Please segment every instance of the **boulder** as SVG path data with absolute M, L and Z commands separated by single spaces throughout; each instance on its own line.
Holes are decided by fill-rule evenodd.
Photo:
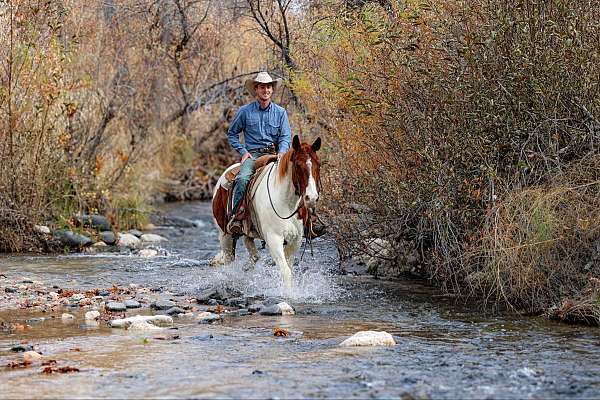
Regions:
M 143 235 L 143 232 L 140 231 L 136 229 L 131 229 L 127 231 L 127 233 L 135 236 L 139 238 Z
M 124 305 L 125 303 L 126 308 L 140 308 L 141 306 L 141 305 L 138 301 L 131 299 L 127 299 L 129 300 L 125 300 Z
M 165 311 L 166 314 L 171 316 L 185 313 L 185 310 L 181 309 L 183 308 L 176 307 L 172 307 Z
M 113 228 L 111 224 L 107 218 L 101 215 L 90 215 L 84 214 L 82 215 L 76 215 L 75 220 L 81 225 L 90 227 L 100 232 L 105 231 L 109 231 Z
M 86 312 L 85 316 L 85 320 L 88 321 L 92 321 L 97 320 L 100 316 L 100 315 L 99 311 L 95 310 L 91 311 Z
M 157 243 L 167 241 L 169 240 L 164 237 L 156 234 L 142 234 L 140 238 L 143 242 L 150 243 Z
M 200 313 L 197 317 L 199 325 L 200 324 L 211 324 L 221 320 L 221 315 L 212 313 L 210 312 L 202 312 L 204 313 Z
M 117 237 L 114 232 L 110 231 L 103 231 L 101 232 L 100 233 L 100 239 L 108 245 L 115 245 L 117 241 Z
M 40 360 L 42 357 L 42 355 L 34 351 L 26 351 L 25 353 L 24 351 L 23 358 L 24 362 L 29 363 Z
M 143 331 L 160 330 L 165 329 L 145 321 L 135 321 L 131 323 L 131 325 L 126 329 L 134 331 Z
M 271 306 L 265 306 L 260 309 L 259 314 L 262 315 L 294 315 L 295 313 L 294 309 L 286 302 L 282 302 Z
M 157 300 L 151 304 L 151 308 L 157 310 L 167 310 L 171 308 L 176 306 L 176 303 L 172 301 L 168 300 Z
M 115 312 L 119 312 L 126 311 L 127 308 L 126 305 L 120 302 L 110 302 L 105 306 L 107 310 Z
M 367 346 L 394 346 L 396 343 L 392 335 L 384 331 L 360 331 L 343 341 L 340 346 L 344 347 Z

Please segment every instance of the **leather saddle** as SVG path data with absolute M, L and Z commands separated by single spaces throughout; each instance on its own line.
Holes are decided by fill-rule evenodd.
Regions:
M 237 220 L 242 221 L 243 233 L 248 236 L 256 238 L 261 237 L 254 228 L 252 221 L 251 199 L 248 198 L 248 194 L 253 192 L 253 188 L 257 182 L 257 178 L 261 175 L 263 168 L 269 164 L 277 161 L 277 155 L 268 154 L 258 157 L 255 162 L 255 171 L 249 182 L 245 193 L 241 201 L 235 216 Z M 225 176 L 228 183 L 227 192 L 227 206 L 226 215 L 230 216 L 233 204 L 233 195 L 236 183 L 236 178 L 239 173 L 241 165 L 229 170 Z

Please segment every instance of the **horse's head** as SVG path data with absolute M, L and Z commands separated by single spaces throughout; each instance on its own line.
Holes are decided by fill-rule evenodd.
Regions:
M 317 138 L 312 145 L 305 143 L 301 143 L 297 135 L 295 135 L 292 141 L 292 149 L 290 161 L 292 165 L 292 181 L 297 194 L 301 196 L 305 205 L 308 210 L 314 210 L 319 197 L 320 183 L 320 163 L 316 152 L 320 149 L 321 143 L 321 139 Z

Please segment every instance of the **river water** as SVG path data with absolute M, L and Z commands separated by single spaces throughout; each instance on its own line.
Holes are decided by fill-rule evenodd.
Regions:
M 296 309 L 298 315 L 273 317 L 262 316 L 226 317 L 222 324 L 201 325 L 193 321 L 176 320 L 175 328 L 155 333 L 139 333 L 85 324 L 80 312 L 72 323 L 56 318 L 33 324 L 24 332 L 0 333 L 0 398 L 329 398 L 600 398 L 600 336 L 597 328 L 562 325 L 535 318 L 485 313 L 480 304 L 458 304 L 422 283 L 389 281 L 340 274 L 335 245 L 325 237 L 315 242 L 314 257 L 308 249 L 294 271 L 295 290 L 288 300 Z M 162 256 L 149 259 L 123 254 L 0 257 L 0 272 L 7 276 L 42 280 L 51 285 L 83 289 L 133 283 L 173 291 L 177 297 L 192 295 L 202 288 L 225 284 L 248 295 L 281 296 L 282 289 L 276 269 L 270 262 L 260 261 L 253 271 L 248 269 L 242 243 L 238 248 L 239 259 L 234 265 L 217 269 L 208 266 L 207 261 L 217 251 L 218 243 L 206 202 L 167 205 L 164 212 L 198 221 L 198 228 L 161 228 L 156 231 L 171 240 L 161 245 Z M 42 375 L 39 368 L 13 369 L 1 367 L 18 358 L 9 348 L 23 339 L 35 344 L 46 357 L 80 369 L 79 373 Z M 359 330 L 385 330 L 394 336 L 397 346 L 374 348 L 341 348 L 337 344 Z M 41 311 L 0 311 L 3 320 L 24 323 L 42 315 Z M 288 337 L 275 337 L 272 330 L 277 327 L 289 330 Z

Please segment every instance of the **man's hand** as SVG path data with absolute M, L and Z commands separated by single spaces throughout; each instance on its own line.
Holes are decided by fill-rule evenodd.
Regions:
M 246 152 L 242 157 L 240 163 L 243 164 L 248 158 L 252 158 L 251 154 L 249 153 L 251 152 Z

